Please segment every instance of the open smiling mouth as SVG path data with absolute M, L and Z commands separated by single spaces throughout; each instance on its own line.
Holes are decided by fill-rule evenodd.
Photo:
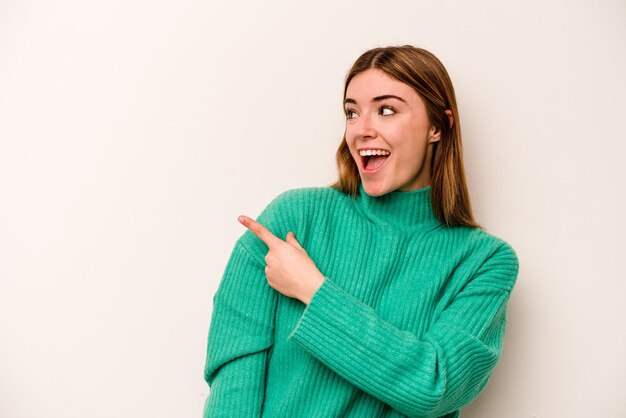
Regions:
M 386 162 L 391 155 L 372 155 L 370 156 L 361 156 L 361 161 L 364 172 L 370 173 L 376 171 L 382 167 Z

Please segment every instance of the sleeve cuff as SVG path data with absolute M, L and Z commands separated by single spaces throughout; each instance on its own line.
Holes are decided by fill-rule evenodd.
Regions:
M 310 351 L 316 351 L 316 347 L 333 345 L 333 341 L 340 339 L 354 339 L 358 341 L 358 335 L 351 335 L 350 323 L 354 321 L 354 313 L 364 309 L 373 309 L 339 287 L 331 280 L 327 278 L 314 294 L 302 314 L 295 327 L 288 337 L 288 339 L 299 343 Z

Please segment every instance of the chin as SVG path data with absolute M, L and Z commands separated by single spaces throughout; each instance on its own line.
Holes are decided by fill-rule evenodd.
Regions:
M 388 193 L 393 190 L 391 187 L 379 184 L 375 182 L 367 181 L 362 181 L 363 186 L 366 193 L 370 196 L 378 197 Z

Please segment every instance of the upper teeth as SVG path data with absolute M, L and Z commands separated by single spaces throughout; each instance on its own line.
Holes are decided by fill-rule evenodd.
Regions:
M 362 156 L 381 155 L 388 155 L 391 153 L 385 150 L 362 150 L 358 153 Z

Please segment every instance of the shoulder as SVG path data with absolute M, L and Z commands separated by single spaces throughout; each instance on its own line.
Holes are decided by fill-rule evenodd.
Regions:
M 492 234 L 480 229 L 477 233 L 477 238 L 485 241 L 486 251 L 486 256 L 479 269 L 479 273 L 489 275 L 495 285 L 499 285 L 506 291 L 511 291 L 517 279 L 519 271 L 519 258 L 517 253 L 511 245 L 501 237 Z
M 277 195 L 266 207 L 260 217 L 267 218 L 274 218 L 277 213 L 281 213 L 284 218 L 290 217 L 293 220 L 297 220 L 301 221 L 309 214 L 332 207 L 342 201 L 347 201 L 351 198 L 340 191 L 330 187 L 302 187 L 287 190 Z
M 506 241 L 502 238 L 486 231 L 478 229 L 476 233 L 477 235 L 477 239 L 484 241 L 490 249 L 490 258 L 496 256 L 507 259 L 517 265 L 519 264 L 519 260 L 516 252 L 512 246 Z
M 348 198 L 348 196 L 336 189 L 329 187 L 304 187 L 302 188 L 298 188 L 290 189 L 281 193 L 274 198 L 270 204 L 270 206 L 279 206 L 291 208 L 304 206 L 308 204 L 317 202 L 321 199 L 330 199 L 332 200 Z
M 328 187 L 305 187 L 289 189 L 276 195 L 265 207 L 255 220 L 265 226 L 273 235 L 285 240 L 287 232 L 292 231 L 299 237 L 298 230 L 305 229 L 313 214 L 325 208 L 332 208 L 338 200 L 349 199 L 347 195 L 335 189 Z M 258 259 L 262 259 L 268 248 L 251 231 L 246 230 L 238 241 Z
M 511 291 L 517 279 L 519 271 L 519 256 L 511 244 L 501 237 L 479 228 L 456 227 L 451 229 L 448 233 L 459 234 L 454 240 L 459 243 L 460 250 L 457 254 L 462 262 L 466 262 L 471 268 L 473 278 L 481 277 L 486 282 L 505 291 Z
M 512 246 L 503 238 L 480 228 L 464 228 L 466 231 L 466 238 L 468 243 L 477 245 L 484 248 L 488 251 L 500 251 L 507 252 L 511 254 L 516 254 Z

